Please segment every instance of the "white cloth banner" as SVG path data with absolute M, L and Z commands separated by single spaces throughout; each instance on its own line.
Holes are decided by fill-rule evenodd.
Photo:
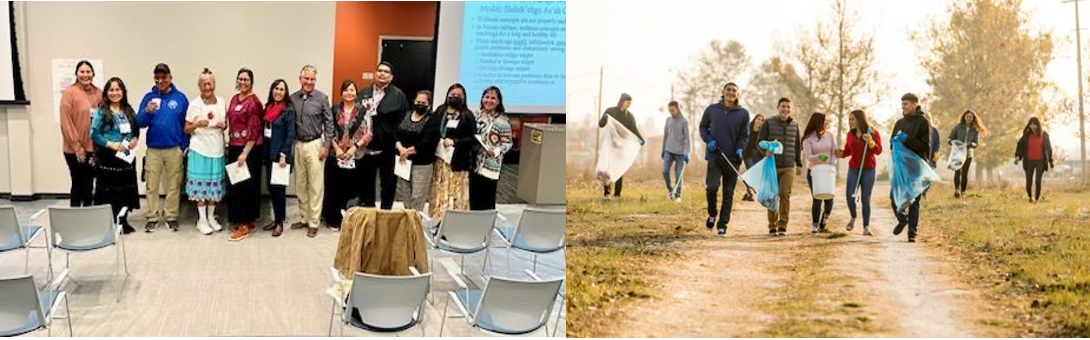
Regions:
M 637 157 L 641 146 L 637 136 L 612 117 L 607 117 L 608 122 L 602 129 L 599 140 L 599 157 L 596 169 L 596 176 L 603 185 L 611 184 L 626 173 L 633 164 Z

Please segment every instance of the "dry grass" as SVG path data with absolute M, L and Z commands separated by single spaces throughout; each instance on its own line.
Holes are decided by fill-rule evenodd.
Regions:
M 981 189 L 971 187 L 968 198 L 955 200 L 949 187 L 936 188 L 928 197 L 926 214 L 921 216 L 938 234 L 938 241 L 975 269 L 973 275 L 976 279 L 995 285 L 990 294 L 1018 324 L 1022 336 L 1090 337 L 1090 198 L 1090 191 L 1082 187 L 1047 182 L 1041 203 L 1029 203 L 1021 183 L 985 186 Z

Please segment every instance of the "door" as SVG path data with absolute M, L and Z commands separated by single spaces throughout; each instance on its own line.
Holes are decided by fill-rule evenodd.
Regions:
M 381 43 L 382 48 L 380 61 L 389 61 L 393 66 L 394 77 L 392 83 L 403 91 L 410 102 L 414 100 L 416 92 L 420 90 L 431 90 L 434 85 L 435 62 L 434 57 L 434 40 L 414 40 L 388 39 L 382 38 Z

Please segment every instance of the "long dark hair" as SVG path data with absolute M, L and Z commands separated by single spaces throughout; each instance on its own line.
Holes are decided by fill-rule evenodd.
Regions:
M 270 86 L 268 94 L 268 98 L 266 102 L 266 108 L 276 103 L 273 94 L 274 90 L 279 83 L 284 83 L 285 92 L 283 102 L 289 102 L 288 97 L 290 93 L 290 89 L 289 89 L 288 85 L 284 79 L 275 79 Z M 289 105 L 285 105 L 285 110 L 291 106 Z
M 105 127 L 112 127 L 114 123 L 113 113 L 110 107 L 110 102 L 108 94 L 113 83 L 117 83 L 122 92 L 122 96 L 120 100 L 120 107 L 125 116 L 129 120 L 130 124 L 134 122 L 134 110 L 129 103 L 127 93 L 127 89 L 123 81 L 118 77 L 113 77 L 106 81 L 102 94 L 103 96 L 99 108 L 104 116 L 103 122 Z
M 443 108 L 446 108 L 450 105 L 446 102 L 450 98 L 451 92 L 457 89 L 462 91 L 464 96 L 465 96 L 467 92 L 463 85 L 459 83 L 453 83 L 448 89 L 445 96 L 444 101 Z M 455 110 L 461 112 L 469 111 L 467 102 L 464 97 L 461 106 L 454 107 Z
M 803 139 L 808 138 L 811 134 L 816 133 L 823 129 L 825 124 L 826 119 L 826 115 L 820 112 L 814 112 L 811 116 L 807 125 L 804 131 Z
M 982 137 L 987 137 L 988 131 L 985 127 L 981 119 L 979 114 L 970 109 L 963 112 L 959 121 L 961 124 L 966 125 L 966 116 L 971 113 L 975 117 L 971 127 Z
M 871 127 L 870 123 L 868 119 L 867 115 L 864 110 L 858 109 L 850 112 L 850 115 L 855 118 L 856 122 L 857 128 L 850 131 L 850 133 L 855 131 L 858 129 L 858 133 L 864 134 L 870 131 Z
M 503 114 L 506 112 L 503 103 L 503 97 L 501 91 L 498 87 L 493 85 L 488 87 L 482 92 L 481 103 L 481 110 L 484 111 L 483 99 L 490 91 L 494 91 L 497 97 L 498 104 L 494 111 Z
M 89 67 L 90 68 L 92 73 L 92 77 L 94 76 L 95 72 L 94 67 L 89 61 L 85 60 L 82 60 L 77 63 L 75 70 L 75 73 L 78 77 L 79 68 L 85 65 Z
M 1043 135 L 1044 131 L 1044 128 L 1040 121 L 1037 117 L 1031 117 L 1027 123 L 1023 131 L 1025 135 L 1026 134 L 1033 132 L 1030 126 L 1036 124 L 1038 127 L 1037 135 Z
M 756 126 L 756 122 L 758 118 L 761 119 L 762 124 L 764 123 L 766 119 L 763 115 L 759 114 L 758 114 L 754 116 L 749 125 L 749 128 L 752 134 Z

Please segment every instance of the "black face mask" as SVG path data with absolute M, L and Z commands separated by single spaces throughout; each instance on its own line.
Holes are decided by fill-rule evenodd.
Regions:
M 424 114 L 428 112 L 428 105 L 417 104 L 413 106 L 413 110 L 418 113 L 423 114 Z
M 446 102 L 448 106 L 457 107 L 461 107 L 463 104 L 463 100 L 461 97 L 451 96 L 452 97 L 448 97 Z

